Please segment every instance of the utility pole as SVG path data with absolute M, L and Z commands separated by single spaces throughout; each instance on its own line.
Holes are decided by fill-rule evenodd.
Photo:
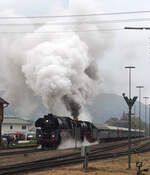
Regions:
M 149 105 L 149 137 L 150 135 L 150 103 Z
M 136 102 L 134 105 L 134 121 L 133 121 L 135 132 L 136 130 L 137 125 L 136 122 Z M 131 121 L 132 121 L 132 120 L 131 119 Z M 132 127 L 131 126 L 131 128 L 132 128 Z
M 128 124 L 128 167 L 130 170 L 131 166 L 131 113 L 132 107 L 137 98 L 138 97 L 133 97 L 135 98 L 131 99 L 131 69 L 136 68 L 133 66 L 126 66 L 125 68 L 129 69 L 129 99 L 123 92 L 123 96 L 129 108 Z
M 141 125 L 141 89 L 145 87 L 143 86 L 137 86 L 135 87 L 139 89 L 139 136 L 140 138 Z
M 147 99 L 150 97 L 143 97 L 145 100 L 145 138 L 147 134 L 147 132 L 146 122 L 147 120 Z

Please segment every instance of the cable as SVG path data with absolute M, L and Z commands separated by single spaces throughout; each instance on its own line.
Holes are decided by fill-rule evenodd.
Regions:
M 134 11 L 122 12 L 106 13 L 101 13 L 85 14 L 80 14 L 76 15 L 78 14 L 66 15 L 62 15 L 54 16 L 56 15 L 48 16 L 36 16 L 20 17 L 9 17 L 11 16 L 7 17 L 0 17 L 0 19 L 20 19 L 31 18 L 35 19 L 38 18 L 36 19 L 40 18 L 38 19 L 43 18 L 62 18 L 77 17 L 82 17 L 97 16 L 103 16 L 114 15 L 118 15 L 133 14 L 137 14 L 146 13 L 150 13 L 150 11 L 148 10 L 146 11 Z
M 18 34 L 33 33 L 39 33 L 44 34 L 57 33 L 55 34 L 60 33 L 71 33 L 76 32 L 74 33 L 78 32 L 76 33 L 92 32 L 96 32 L 100 31 L 107 32 L 114 31 L 125 30 L 122 28 L 118 29 L 103 29 L 91 30 L 93 29 L 89 30 L 82 30 L 68 31 L 58 31 L 44 32 L 30 32 L 32 31 L 26 32 L 15 32 L 17 31 L 13 32 L 9 32 L 5 31 L 5 32 L 0 31 L 1 34 L 10 34 L 8 33 L 13 34 Z
M 104 20 L 94 21 L 90 21 L 74 22 L 64 22 L 48 23 L 0 23 L 0 25 L 5 25 L 3 26 L 9 25 L 7 26 L 11 25 L 9 26 L 14 25 L 77 25 L 92 24 L 107 23 L 115 23 L 130 22 L 139 22 L 143 21 L 142 22 L 146 21 L 150 21 L 150 18 L 137 18 L 135 19 L 128 19 L 112 20 Z

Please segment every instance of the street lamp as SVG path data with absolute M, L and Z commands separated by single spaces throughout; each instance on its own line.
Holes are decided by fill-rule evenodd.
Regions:
M 124 27 L 124 29 L 135 30 L 150 30 L 150 27 Z
M 139 88 L 139 137 L 140 137 L 141 123 L 141 89 L 145 87 L 143 86 L 136 86 L 136 88 Z
M 145 100 L 145 138 L 146 136 L 146 128 L 147 130 L 146 124 L 147 112 L 147 107 L 146 109 L 147 105 L 146 107 L 147 103 L 147 99 L 150 97 L 143 97 Z
M 129 111 L 128 122 L 128 167 L 130 170 L 131 166 L 131 112 L 133 104 L 130 102 L 132 102 L 131 95 L 131 69 L 136 68 L 133 66 L 127 66 L 124 68 L 129 69 L 129 99 L 123 95 L 125 100 L 126 100 L 127 103 L 129 107 Z
M 131 69 L 136 68 L 133 66 L 126 66 L 125 68 L 129 69 L 129 98 L 131 98 Z

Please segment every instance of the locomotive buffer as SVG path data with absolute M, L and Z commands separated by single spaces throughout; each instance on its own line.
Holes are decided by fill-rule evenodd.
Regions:
M 121 94 L 123 95 L 123 97 L 127 104 L 129 108 L 128 123 L 128 168 L 131 168 L 131 117 L 132 113 L 131 115 L 132 106 L 133 106 L 135 102 L 138 97 L 136 96 L 132 98 L 134 99 L 130 98 L 129 99 L 126 95 L 125 97 L 125 93 Z

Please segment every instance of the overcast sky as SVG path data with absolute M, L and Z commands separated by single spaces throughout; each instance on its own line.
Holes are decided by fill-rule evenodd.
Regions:
M 129 65 L 133 65 L 137 68 L 132 71 L 132 89 L 133 95 L 138 95 L 138 91 L 135 87 L 138 85 L 144 85 L 145 88 L 141 91 L 143 96 L 150 96 L 150 79 L 149 81 L 150 73 L 150 37 L 150 31 L 137 31 L 122 30 L 118 31 L 112 31 L 112 39 L 111 43 L 109 47 L 100 61 L 99 66 L 101 78 L 103 82 L 102 89 L 103 92 L 115 93 L 120 95 L 124 92 L 128 93 L 128 71 L 124 67 Z M 71 3 L 75 2 L 75 0 L 20 0 L 0 0 L 0 11 L 12 11 L 16 14 L 22 16 L 31 16 L 48 15 L 52 13 L 54 5 L 57 1 L 57 5 L 63 9 L 67 9 Z M 102 13 L 117 12 L 136 11 L 140 11 L 149 10 L 150 5 L 150 1 L 146 0 L 101 0 L 97 0 L 97 1 L 101 7 L 100 11 L 94 11 L 88 4 L 85 8 L 89 9 L 89 13 Z M 110 16 L 101 17 L 101 19 L 105 18 L 110 19 L 122 19 L 150 17 L 150 13 L 148 14 L 140 14 Z M 133 22 L 114 24 L 109 24 L 114 28 L 122 28 L 125 26 L 150 26 L 150 21 L 133 23 Z
M 2 10 L 6 10 L 11 9 L 15 10 L 18 14 L 23 15 L 29 16 L 30 15 L 37 15 L 48 14 L 49 12 L 50 7 L 57 1 L 61 3 L 62 5 L 63 6 L 67 8 L 67 7 L 73 0 L 20 0 L 1 0 L 0 3 L 0 9 Z M 114 12 L 118 11 L 118 12 L 122 11 L 126 11 L 145 10 L 149 10 L 149 8 L 150 2 L 147 0 L 132 0 L 132 2 L 129 0 L 97 0 L 97 2 L 99 2 L 103 8 L 103 11 L 106 12 Z M 85 8 L 90 8 L 87 3 L 87 7 Z

